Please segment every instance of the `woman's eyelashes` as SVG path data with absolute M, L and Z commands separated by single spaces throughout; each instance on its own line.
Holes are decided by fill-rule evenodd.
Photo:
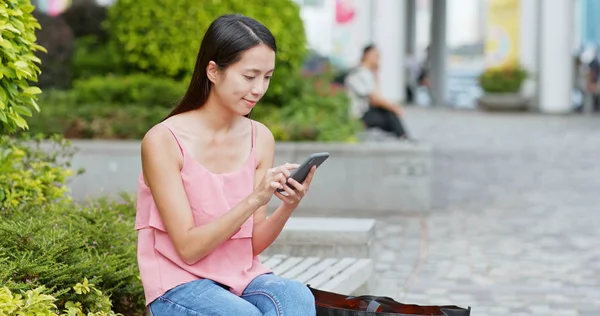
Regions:
M 252 76 L 244 75 L 245 78 L 250 81 L 254 80 L 256 77 L 257 76 Z M 269 76 L 265 76 L 264 79 L 266 80 L 270 80 L 272 76 L 273 75 L 267 75 Z

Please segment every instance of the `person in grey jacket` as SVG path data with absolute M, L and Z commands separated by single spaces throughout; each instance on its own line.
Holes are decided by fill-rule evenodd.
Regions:
M 360 65 L 348 73 L 343 83 L 347 87 L 351 101 L 351 112 L 353 116 L 361 119 L 367 128 L 377 128 L 394 135 L 400 139 L 408 139 L 408 135 L 401 121 L 403 114 L 403 110 L 401 106 L 390 101 L 382 97 L 379 91 L 379 53 L 375 45 L 368 45 L 363 51 Z

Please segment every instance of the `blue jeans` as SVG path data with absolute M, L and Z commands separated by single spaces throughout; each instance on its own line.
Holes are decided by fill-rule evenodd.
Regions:
M 153 316 L 174 316 L 193 315 L 202 316 L 206 315 L 249 316 L 314 316 L 316 313 L 314 297 L 307 286 L 297 281 L 283 278 L 270 274 L 265 274 L 257 277 L 250 283 L 240 296 L 235 295 L 222 285 L 208 279 L 203 279 L 180 285 L 168 291 L 149 305 L 150 311 Z

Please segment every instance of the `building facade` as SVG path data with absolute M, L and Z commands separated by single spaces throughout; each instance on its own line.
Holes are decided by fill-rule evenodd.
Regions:
M 394 100 L 403 100 L 403 88 L 405 81 L 404 61 L 407 50 L 415 47 L 416 19 L 412 18 L 417 14 L 417 8 L 423 0 L 320 0 L 317 5 L 303 6 L 302 10 L 311 46 L 322 53 L 341 60 L 347 64 L 357 63 L 360 55 L 361 48 L 368 43 L 375 43 L 382 51 L 382 95 Z M 532 75 L 526 83 L 523 93 L 532 98 L 534 107 L 542 113 L 567 113 L 572 111 L 573 53 L 578 44 L 578 38 L 594 38 L 598 36 L 600 27 L 596 17 L 600 10 L 592 6 L 600 5 L 599 0 L 519 0 L 518 36 L 514 45 L 518 47 L 518 61 L 530 71 Z M 432 54 L 433 104 L 443 105 L 447 102 L 448 34 L 448 0 L 432 0 L 430 9 L 431 13 L 429 38 Z M 576 18 L 578 5 L 586 5 L 584 27 L 578 30 Z M 329 25 L 322 24 L 329 19 Z

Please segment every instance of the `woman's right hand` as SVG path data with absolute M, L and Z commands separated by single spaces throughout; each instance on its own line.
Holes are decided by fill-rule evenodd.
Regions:
M 299 164 L 294 164 L 286 163 L 286 164 L 275 167 L 267 170 L 265 175 L 259 184 L 254 190 L 253 194 L 256 198 L 261 206 L 266 205 L 270 200 L 274 194 L 275 190 L 284 188 L 287 180 L 290 176 L 290 171 L 295 169 L 299 167 Z

